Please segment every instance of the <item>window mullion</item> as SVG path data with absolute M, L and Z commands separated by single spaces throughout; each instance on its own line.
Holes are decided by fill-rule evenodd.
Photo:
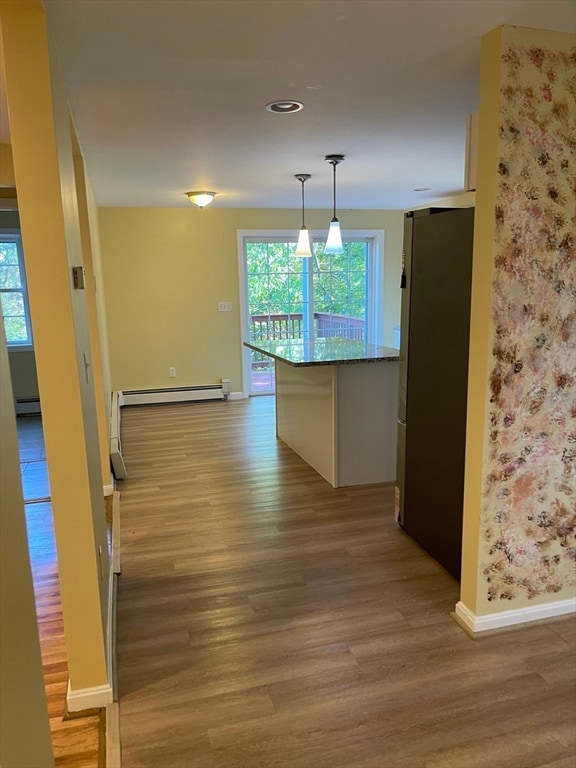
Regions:
M 302 258 L 302 265 L 303 295 L 303 337 L 305 341 L 309 341 L 313 339 L 314 333 L 313 295 L 313 257 L 311 258 Z

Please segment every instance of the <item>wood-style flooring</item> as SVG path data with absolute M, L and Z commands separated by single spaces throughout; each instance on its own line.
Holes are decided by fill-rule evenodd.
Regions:
M 118 591 L 117 642 L 123 768 L 574 768 L 576 762 L 575 617 L 471 640 L 449 616 L 460 596 L 458 583 L 394 524 L 392 487 L 374 486 L 334 489 L 274 437 L 273 397 L 244 400 L 122 409 L 122 435 L 128 478 L 121 483 L 122 569 Z
M 18 435 L 24 496 L 29 502 L 25 504 L 25 512 L 36 605 L 48 713 L 56 768 L 98 768 L 102 763 L 100 756 L 100 715 L 93 715 L 65 720 L 68 671 L 56 551 L 41 421 L 36 415 L 17 418 Z M 30 500 L 47 497 L 46 501 L 30 503 Z

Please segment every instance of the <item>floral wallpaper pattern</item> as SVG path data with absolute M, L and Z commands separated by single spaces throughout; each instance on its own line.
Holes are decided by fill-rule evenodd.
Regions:
M 498 179 L 495 216 L 495 255 L 492 304 L 492 357 L 490 367 L 490 439 L 484 474 L 482 533 L 485 550 L 483 570 L 489 602 L 554 594 L 576 582 L 576 472 L 576 262 L 575 257 L 576 51 L 554 50 L 523 45 L 511 34 L 502 46 L 502 75 Z

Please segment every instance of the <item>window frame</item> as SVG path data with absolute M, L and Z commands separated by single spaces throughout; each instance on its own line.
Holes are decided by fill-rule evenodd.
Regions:
M 378 345 L 383 344 L 384 332 L 384 317 L 385 231 L 381 229 L 370 229 L 346 230 L 341 231 L 343 241 L 368 242 L 367 275 L 366 342 Z M 245 242 L 287 242 L 296 244 L 299 232 L 295 230 L 268 229 L 257 230 L 237 230 L 239 287 L 239 300 L 241 319 L 241 343 L 250 339 L 248 316 L 248 289 L 245 248 Z M 243 345 L 242 358 L 243 396 L 248 398 L 250 391 L 250 349 Z M 315 241 L 325 242 L 328 230 L 309 230 L 312 247 Z M 309 294 L 307 300 L 313 302 L 312 269 L 308 269 L 306 284 Z
M 33 351 L 33 339 L 29 301 L 21 232 L 19 229 L 9 228 L 2 228 L 0 231 L 0 242 L 15 242 L 21 281 L 20 288 L 0 288 L 0 293 L 19 293 L 22 297 L 24 312 L 24 316 L 28 333 L 28 337 L 26 341 L 13 341 L 9 340 L 5 329 L 6 344 L 10 351 Z M 0 307 L 1 318 L 4 323 L 4 317 Z

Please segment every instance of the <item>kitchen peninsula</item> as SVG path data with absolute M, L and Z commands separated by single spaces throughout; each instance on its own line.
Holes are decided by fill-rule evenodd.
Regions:
M 341 338 L 317 338 L 312 341 L 292 340 L 244 342 L 246 346 L 274 359 L 276 376 L 276 435 L 334 487 L 396 481 L 396 452 L 399 350 Z

